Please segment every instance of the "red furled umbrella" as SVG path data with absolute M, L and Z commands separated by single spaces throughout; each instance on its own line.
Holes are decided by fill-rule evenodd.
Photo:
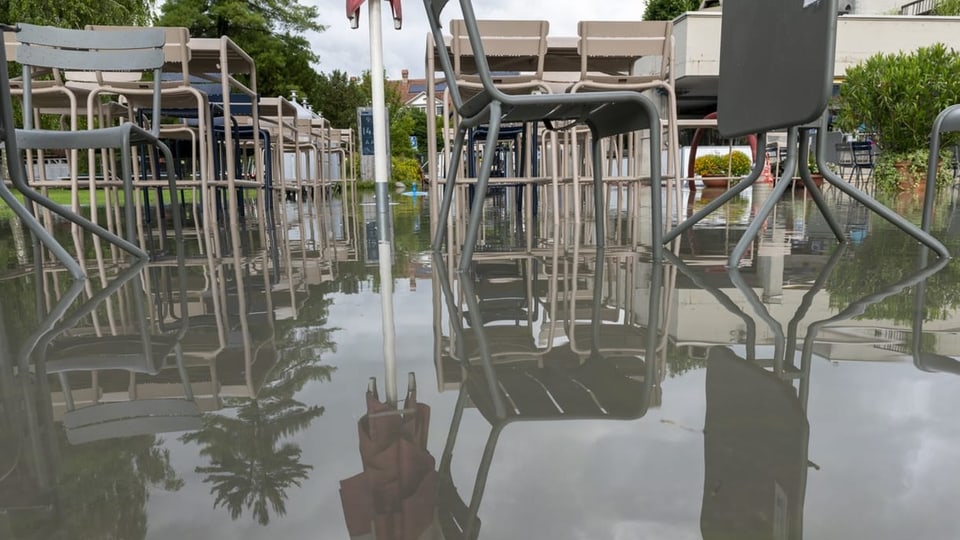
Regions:
M 346 10 L 347 16 L 351 23 L 351 27 L 355 29 L 359 27 L 360 8 L 365 0 L 346 0 Z M 395 29 L 399 30 L 402 26 L 402 11 L 401 0 L 387 0 L 390 2 L 393 15 Z
M 438 474 L 435 469 L 435 459 L 426 449 L 429 425 L 430 407 L 416 402 L 415 381 L 411 373 L 407 396 L 402 409 L 380 402 L 373 378 L 366 394 L 367 412 L 358 422 L 359 444 L 363 472 L 340 482 L 340 492 L 346 523 L 351 538 L 375 538 L 379 540 L 415 540 L 432 537 L 436 504 Z

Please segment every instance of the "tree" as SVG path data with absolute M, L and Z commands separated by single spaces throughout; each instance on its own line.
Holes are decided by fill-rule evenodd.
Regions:
M 368 100 L 360 82 L 356 78 L 336 69 L 331 74 L 323 73 L 319 76 L 317 101 L 313 102 L 318 112 L 336 128 L 356 128 L 356 108 L 368 105 Z
M 155 0 L 112 0 L 108 2 L 93 0 L 84 0 L 65 2 L 61 0 L 12 0 L 8 2 L 0 2 L 0 20 L 11 23 L 16 22 L 24 22 L 79 29 L 89 24 L 110 25 L 131 25 L 144 26 L 152 23 Z
M 654 21 L 671 21 L 678 16 L 688 11 L 693 11 L 697 10 L 700 4 L 700 0 L 649 0 L 646 6 L 643 16 L 643 20 Z
M 943 16 L 960 16 L 960 0 L 938 0 L 936 3 L 931 13 L 932 15 Z
M 215 495 L 214 507 L 225 506 L 233 519 L 239 518 L 245 508 L 251 510 L 255 520 L 262 525 L 269 524 L 271 511 L 277 515 L 285 515 L 286 490 L 293 486 L 300 486 L 314 466 L 301 463 L 301 448 L 286 439 L 310 425 L 314 419 L 322 415 L 325 408 L 318 406 L 309 406 L 295 399 L 294 394 L 310 381 L 329 380 L 335 368 L 297 360 L 297 356 L 289 355 L 277 365 L 272 378 L 254 398 L 227 398 L 224 405 L 234 410 L 229 414 L 212 414 L 204 416 L 204 424 L 201 430 L 182 436 L 181 441 L 202 444 L 201 454 L 210 460 L 210 465 L 196 467 L 195 472 L 206 475 L 203 481 L 212 484 L 211 493 Z
M 168 0 L 162 7 L 158 24 L 162 26 L 181 26 L 189 29 L 192 37 L 213 37 L 228 36 L 254 58 L 258 75 L 258 91 L 264 96 L 288 96 L 295 91 L 312 103 L 318 103 L 319 91 L 319 76 L 312 66 L 319 60 L 302 34 L 309 31 L 322 31 L 326 28 L 317 22 L 318 10 L 316 6 L 301 5 L 297 0 L 273 0 L 265 2 L 248 2 L 244 0 Z

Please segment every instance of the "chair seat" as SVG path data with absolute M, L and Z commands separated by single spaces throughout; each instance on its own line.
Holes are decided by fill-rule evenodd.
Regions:
M 585 418 L 637 418 L 645 415 L 647 399 L 644 381 L 623 375 L 612 363 L 602 359 L 592 359 L 582 365 L 568 369 L 551 366 L 540 368 L 521 366 L 503 366 L 496 370 L 497 387 L 502 399 L 507 403 L 507 418 L 515 420 L 534 420 Z M 471 399 L 483 415 L 492 422 L 497 423 L 489 387 L 481 369 L 472 367 L 466 382 Z
M 195 402 L 181 399 L 147 399 L 125 402 L 104 403 L 66 412 L 63 417 L 68 443 L 75 445 L 105 439 L 173 432 L 199 430 L 203 424 L 201 411 Z
M 88 336 L 60 339 L 52 344 L 47 356 L 46 371 L 50 373 L 97 370 L 120 369 L 140 373 L 157 374 L 164 358 L 173 351 L 176 339 L 172 336 L 150 336 L 149 352 L 153 360 L 152 364 L 147 362 L 143 344 L 139 335 L 107 337 Z
M 602 91 L 631 89 L 633 87 L 648 85 L 652 88 L 654 83 L 660 83 L 665 84 L 660 76 L 654 75 L 647 76 L 637 75 L 598 75 L 591 74 L 588 79 L 579 81 L 569 87 L 567 92 L 581 92 Z

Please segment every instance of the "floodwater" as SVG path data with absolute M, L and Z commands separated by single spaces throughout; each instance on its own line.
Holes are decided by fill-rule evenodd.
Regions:
M 788 194 L 733 273 L 723 267 L 762 192 L 751 197 L 735 201 L 679 240 L 675 258 L 654 267 L 644 237 L 649 225 L 612 210 L 605 250 L 593 248 L 591 217 L 555 228 L 548 211 L 526 225 L 505 197 L 490 197 L 483 240 L 469 277 L 456 274 L 457 255 L 431 256 L 428 201 L 397 195 L 393 209 L 392 254 L 384 274 L 370 194 L 283 204 L 269 224 L 250 211 L 243 226 L 209 234 L 189 220 L 178 257 L 172 234 L 144 228 L 144 242 L 156 248 L 152 262 L 134 267 L 121 254 L 82 238 L 89 282 L 77 286 L 54 263 L 35 270 L 32 240 L 7 216 L 0 223 L 0 539 L 520 538 L 847 539 L 959 539 L 960 449 L 960 266 L 925 253 L 911 238 L 833 191 L 827 198 L 850 241 L 841 248 L 803 191 Z M 954 254 L 960 252 L 960 216 L 952 190 L 937 200 L 935 232 Z M 915 200 L 889 201 L 912 220 L 920 218 Z M 54 230 L 72 252 L 76 249 L 69 225 L 57 224 Z

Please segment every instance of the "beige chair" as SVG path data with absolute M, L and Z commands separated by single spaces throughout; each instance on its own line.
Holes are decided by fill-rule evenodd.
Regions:
M 165 37 L 163 70 L 166 75 L 160 85 L 162 109 L 196 110 L 197 128 L 189 127 L 185 123 L 165 124 L 160 127 L 161 137 L 169 139 L 177 138 L 196 141 L 194 165 L 189 175 L 183 175 L 180 184 L 184 185 L 183 179 L 189 178 L 192 185 L 201 185 L 206 189 L 208 180 L 213 177 L 212 153 L 213 144 L 209 102 L 205 93 L 192 86 L 189 65 L 191 59 L 189 29 L 182 27 L 163 27 Z M 133 110 L 150 108 L 152 99 L 152 84 L 148 81 L 105 78 L 101 72 L 97 77 L 97 83 L 123 98 Z M 113 31 L 128 30 L 136 27 L 122 26 L 88 25 L 88 30 Z
M 512 94 L 551 93 L 551 89 L 544 81 L 544 65 L 547 48 L 547 37 L 550 22 L 543 20 L 487 20 L 477 20 L 484 53 L 488 59 L 508 65 L 511 69 L 491 72 L 493 84 L 504 93 Z M 450 49 L 457 86 L 462 100 L 468 100 L 483 91 L 483 84 L 476 70 L 474 55 L 464 20 L 456 19 L 450 21 L 449 30 L 451 36 Z M 533 170 L 534 149 L 529 145 L 521 149 L 518 143 L 517 149 L 523 156 L 523 170 L 528 171 Z M 443 114 L 445 124 L 450 114 L 450 85 L 444 91 L 444 109 Z M 529 184 L 538 180 L 527 174 L 525 178 L 511 177 L 505 181 L 511 184 Z M 526 188 L 526 199 L 532 198 L 532 191 Z M 535 126 L 527 125 L 527 135 Z M 450 148 L 445 148 L 445 152 L 448 156 Z M 444 137 L 445 145 L 450 142 Z
M 549 30 L 549 22 L 541 20 L 478 20 L 477 24 L 481 34 L 483 49 L 488 58 L 509 59 L 511 65 L 517 66 L 516 73 L 492 73 L 495 86 L 508 93 L 529 93 L 536 90 L 550 92 L 543 82 L 544 62 L 547 49 L 547 34 Z M 450 26 L 452 57 L 459 88 L 465 93 L 478 92 L 483 88 L 480 78 L 476 73 L 472 59 L 474 55 L 463 20 L 451 20 Z
M 679 145 L 675 75 L 673 68 L 674 51 L 673 26 L 671 21 L 582 21 L 578 24 L 580 65 L 580 76 L 578 81 L 569 88 L 571 92 L 626 90 L 644 91 L 653 89 L 660 90 L 666 99 L 666 111 L 661 117 L 667 131 L 666 146 L 668 153 L 666 176 L 675 180 L 677 201 L 679 203 Z

